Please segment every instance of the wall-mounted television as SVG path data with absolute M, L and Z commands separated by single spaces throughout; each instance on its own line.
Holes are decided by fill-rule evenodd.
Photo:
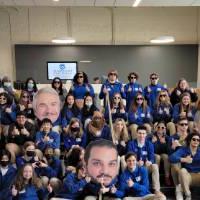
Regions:
M 72 80 L 74 76 L 77 72 L 78 68 L 78 62 L 74 61 L 64 61 L 60 62 L 48 61 L 47 64 L 47 79 L 50 80 L 55 79 L 53 78 L 58 77 L 63 80 Z

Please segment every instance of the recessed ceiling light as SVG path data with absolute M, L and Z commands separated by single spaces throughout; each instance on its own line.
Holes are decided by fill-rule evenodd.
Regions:
M 171 43 L 175 41 L 175 38 L 172 36 L 161 36 L 156 38 L 155 38 L 149 41 L 152 43 L 155 44 L 160 44 Z
M 62 37 L 58 38 L 53 38 L 52 41 L 53 43 L 62 44 L 72 44 L 76 42 L 76 40 L 74 38 L 70 37 Z
M 78 62 L 82 63 L 91 63 L 93 61 L 89 60 L 82 60 Z
M 132 6 L 135 7 L 136 7 L 140 4 L 142 0 L 135 0 Z
M 61 0 L 52 0 L 55 2 L 59 2 Z

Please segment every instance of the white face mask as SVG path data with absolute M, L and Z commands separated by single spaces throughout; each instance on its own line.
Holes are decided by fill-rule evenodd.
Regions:
M 7 87 L 11 87 L 11 82 L 4 82 L 4 86 Z
M 86 102 L 86 104 L 85 102 L 86 106 L 91 107 L 92 106 L 92 102 Z
M 33 83 L 28 83 L 27 85 L 28 89 L 33 89 L 34 85 Z

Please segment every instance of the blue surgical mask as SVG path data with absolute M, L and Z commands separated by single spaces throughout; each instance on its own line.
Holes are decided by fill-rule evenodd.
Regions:
M 27 85 L 28 89 L 33 89 L 34 85 L 33 83 L 28 83 Z

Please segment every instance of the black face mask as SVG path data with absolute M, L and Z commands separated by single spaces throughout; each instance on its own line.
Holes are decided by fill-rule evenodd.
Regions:
M 28 157 L 34 157 L 35 155 L 35 151 L 27 151 L 26 154 Z
M 80 131 L 80 127 L 71 127 L 71 131 L 74 132 L 79 132 Z
M 0 161 L 0 163 L 2 167 L 6 167 L 9 163 L 9 161 Z
M 47 160 L 51 160 L 53 156 L 52 154 L 46 154 L 45 156 Z

